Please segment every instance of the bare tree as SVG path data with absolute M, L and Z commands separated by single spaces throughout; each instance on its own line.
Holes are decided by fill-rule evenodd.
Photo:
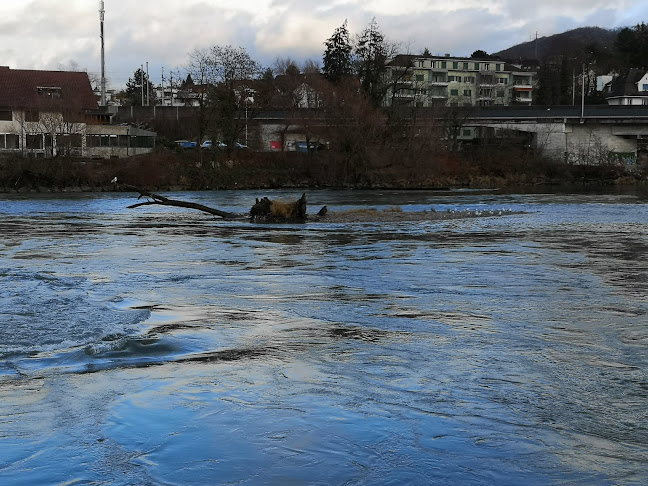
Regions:
M 290 75 L 299 74 L 300 72 L 297 62 L 289 57 L 277 57 L 274 62 L 272 68 L 273 72 L 275 76 L 284 75 Z
M 196 97 L 197 104 L 194 108 L 194 114 L 196 119 L 196 123 L 199 147 L 208 132 L 213 129 L 213 123 L 215 118 L 214 89 L 216 81 L 216 75 L 210 53 L 209 49 L 195 49 L 189 56 L 189 62 L 186 68 L 188 74 L 194 82 L 194 93 Z
M 321 66 L 318 60 L 314 59 L 307 59 L 302 63 L 301 70 L 305 75 L 312 74 L 321 74 Z
M 261 73 L 261 67 L 242 47 L 222 46 L 217 45 L 207 49 L 198 49 L 190 54 L 190 60 L 187 70 L 196 85 L 199 94 L 197 111 L 200 141 L 209 129 L 220 134 L 230 151 L 247 124 L 250 110 L 255 108 L 253 82 Z
M 16 130 L 23 141 L 21 147 L 24 154 L 33 151 L 41 151 L 47 158 L 59 155 L 80 155 L 82 148 L 82 141 L 86 131 L 81 108 L 77 106 L 70 100 L 64 100 L 58 88 L 43 87 L 44 92 L 42 102 L 35 104 L 27 102 L 21 103 L 22 107 L 15 115 L 15 120 L 20 128 Z

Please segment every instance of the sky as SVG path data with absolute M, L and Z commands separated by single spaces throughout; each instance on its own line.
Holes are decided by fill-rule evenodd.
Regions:
M 190 52 L 216 45 L 242 47 L 263 66 L 271 67 L 277 58 L 290 58 L 300 63 L 310 59 L 321 62 L 325 41 L 346 19 L 351 36 L 360 33 L 374 17 L 382 33 L 392 42 L 398 44 L 402 53 L 421 53 L 426 46 L 432 54 L 466 56 L 479 49 L 493 53 L 521 43 L 584 26 L 611 28 L 631 26 L 648 21 L 648 2 L 644 0 L 540 0 L 528 2 L 517 0 L 155 0 L 105 0 L 105 59 L 108 88 L 121 89 L 139 67 L 148 63 L 149 77 L 154 84 L 160 84 L 163 71 L 168 84 L 170 70 L 185 76 Z M 97 76 L 101 71 L 99 15 L 100 0 L 0 0 L 0 64 L 15 69 L 69 69 L 74 66 Z

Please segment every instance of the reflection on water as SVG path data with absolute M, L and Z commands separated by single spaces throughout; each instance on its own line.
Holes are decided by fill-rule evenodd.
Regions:
M 412 223 L 269 225 L 217 221 L 198 213 L 166 208 L 127 210 L 128 195 L 89 195 L 0 198 L 0 483 L 15 484 L 640 484 L 648 483 L 648 304 L 648 208 L 645 198 L 631 195 L 503 195 L 485 192 L 315 192 L 308 195 L 313 208 L 326 204 L 331 209 L 401 206 L 403 210 L 508 210 L 525 212 L 493 218 Z M 257 194 L 243 191 L 172 195 L 233 212 L 245 212 Z

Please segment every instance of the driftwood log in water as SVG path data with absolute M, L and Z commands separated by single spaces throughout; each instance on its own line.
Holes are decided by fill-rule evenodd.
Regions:
M 138 200 L 144 198 L 148 198 L 148 200 L 128 206 L 129 210 L 137 207 L 149 205 L 159 205 L 179 207 L 194 209 L 229 220 L 234 219 L 241 219 L 241 215 L 223 211 L 200 204 L 192 202 L 170 199 L 163 196 L 139 189 L 132 186 L 128 186 L 129 189 L 132 189 L 140 193 Z
M 254 222 L 305 222 L 307 218 L 307 211 L 306 194 L 304 193 L 297 201 L 273 201 L 265 197 L 261 199 L 256 199 L 256 203 L 252 207 L 249 214 L 250 220 Z M 164 196 L 146 191 L 133 186 L 126 185 L 124 187 L 140 193 L 139 199 L 145 198 L 148 200 L 128 206 L 129 209 L 150 205 L 158 205 L 179 207 L 198 210 L 224 219 L 231 220 L 244 219 L 243 215 L 223 211 L 215 208 L 192 202 L 171 199 Z

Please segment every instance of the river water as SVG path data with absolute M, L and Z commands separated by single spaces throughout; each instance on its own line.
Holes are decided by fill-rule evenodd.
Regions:
M 330 210 L 401 205 L 402 211 L 493 210 L 522 211 L 497 217 L 425 222 L 268 225 L 221 221 L 194 211 L 156 206 L 125 209 L 136 200 L 132 194 L 85 194 L 61 196 L 0 196 L 0 484 L 195 485 L 220 484 L 329 485 L 450 484 L 457 485 L 648 484 L 648 197 L 635 194 L 503 194 L 483 192 L 345 192 L 309 191 L 311 213 L 326 203 Z M 168 194 L 230 211 L 246 212 L 257 197 L 299 196 L 289 192 L 221 192 Z

